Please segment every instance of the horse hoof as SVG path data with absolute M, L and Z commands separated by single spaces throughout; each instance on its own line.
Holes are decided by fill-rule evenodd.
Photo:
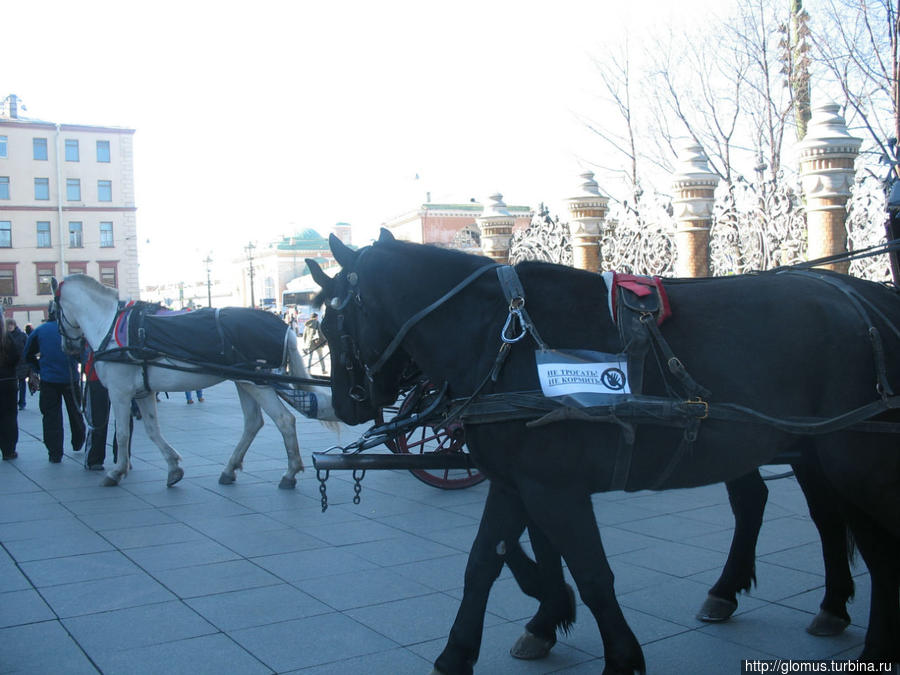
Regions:
M 838 616 L 824 610 L 820 610 L 806 629 L 808 633 L 815 636 L 828 637 L 840 635 L 846 628 L 851 621 Z
M 167 487 L 171 487 L 178 483 L 183 477 L 184 473 L 183 468 L 179 467 L 169 472 L 167 482 Z
M 222 485 L 229 485 L 234 483 L 237 477 L 233 474 L 228 474 L 224 472 L 219 477 L 218 483 Z
M 282 477 L 282 478 L 279 484 L 279 489 L 295 489 L 297 482 L 296 478 L 292 478 Z
M 517 659 L 526 660 L 538 660 L 547 657 L 556 642 L 555 638 L 548 640 L 539 637 L 526 630 L 513 646 L 510 650 L 510 655 Z
M 105 476 L 100 485 L 103 487 L 114 487 L 119 485 L 119 481 L 107 475 Z
M 705 622 L 720 622 L 729 619 L 737 608 L 738 604 L 735 602 L 716 597 L 709 594 L 695 618 Z

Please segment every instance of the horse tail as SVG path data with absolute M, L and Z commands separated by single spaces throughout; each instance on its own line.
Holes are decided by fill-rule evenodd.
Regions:
M 340 432 L 340 425 L 333 408 L 330 386 L 325 385 L 321 386 L 302 384 L 297 387 L 314 394 L 317 400 L 317 412 L 316 419 L 330 430 L 336 432 Z M 311 379 L 309 372 L 304 364 L 297 338 L 292 330 L 286 330 L 286 346 L 288 371 L 294 378 Z

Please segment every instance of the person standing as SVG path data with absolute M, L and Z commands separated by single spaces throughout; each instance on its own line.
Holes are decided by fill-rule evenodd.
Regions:
M 186 403 L 189 404 L 193 404 L 193 401 L 191 391 L 185 391 Z M 203 390 L 196 390 L 197 398 L 198 402 L 202 402 L 205 400 L 203 396 Z
M 30 371 L 29 366 L 22 357 L 16 369 L 16 373 L 18 389 L 18 409 L 23 411 L 26 406 L 25 392 L 26 390 L 26 379 Z M 6 329 L 9 334 L 18 347 L 20 354 L 24 354 L 25 343 L 27 339 L 27 335 L 18 327 L 14 319 L 6 319 Z
M 80 377 L 77 370 L 77 362 L 62 351 L 60 335 L 55 315 L 51 314 L 49 319 L 34 330 L 26 342 L 25 359 L 40 375 L 39 408 L 42 414 L 43 437 L 50 463 L 60 463 L 62 458 L 64 437 L 62 407 L 64 401 L 68 416 L 73 450 L 78 452 L 85 442 L 85 425 L 79 409 L 80 395 L 78 384 Z
M 88 470 L 101 471 L 105 460 L 107 435 L 110 409 L 110 401 L 107 389 L 98 378 L 94 366 L 94 353 L 87 345 L 82 356 L 85 379 L 85 420 L 87 428 L 85 447 L 84 467 Z
M 314 359 L 319 368 L 324 370 L 324 357 L 322 349 L 326 342 L 320 331 L 320 324 L 317 313 L 313 312 L 309 320 L 304 323 L 303 337 L 303 341 L 305 348 L 303 353 L 308 354 L 308 359 L 307 368 L 312 369 Z
M 16 447 L 18 438 L 17 413 L 18 415 L 17 398 L 18 391 L 16 369 L 22 357 L 22 351 L 12 337 L 11 333 L 7 329 L 2 312 L 0 312 L 0 448 L 3 460 L 11 460 L 17 457 Z

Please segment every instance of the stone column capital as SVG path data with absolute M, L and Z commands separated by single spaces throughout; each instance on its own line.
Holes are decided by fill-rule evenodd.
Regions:
M 481 232 L 481 247 L 485 255 L 498 262 L 504 263 L 508 262 L 510 242 L 512 235 L 512 230 L 515 223 L 515 216 L 510 213 L 500 193 L 495 193 L 489 197 L 481 215 L 476 218 L 476 223 Z

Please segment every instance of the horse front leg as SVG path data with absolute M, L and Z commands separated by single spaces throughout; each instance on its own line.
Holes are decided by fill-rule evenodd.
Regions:
M 556 643 L 558 629 L 567 634 L 576 617 L 576 605 L 573 589 L 565 582 L 560 556 L 541 529 L 528 525 L 529 534 L 536 561 L 531 561 L 518 545 L 507 554 L 506 563 L 520 587 L 526 594 L 537 599 L 540 604 L 537 612 L 526 625 L 525 631 L 510 650 L 511 656 L 524 660 L 533 660 L 545 658 Z
M 149 395 L 136 399 L 148 437 L 154 442 L 159 449 L 168 466 L 167 487 L 172 487 L 183 478 L 184 472 L 180 465 L 181 456 L 163 437 L 160 429 L 155 395 L 151 392 Z M 117 427 L 117 435 L 123 432 L 128 433 L 128 426 L 124 424 L 124 430 Z M 122 447 L 121 436 L 117 436 L 120 448 Z M 121 462 L 121 452 L 119 458 Z
M 251 393 L 272 420 L 282 435 L 288 460 L 288 467 L 282 477 L 278 487 L 282 489 L 293 489 L 296 485 L 296 474 L 304 469 L 299 447 L 296 430 L 296 420 L 292 412 L 288 409 L 277 395 L 272 387 L 255 386 Z
M 242 434 L 232 454 L 219 477 L 219 484 L 226 485 L 235 483 L 236 477 L 236 471 L 243 468 L 243 459 L 251 443 L 264 424 L 259 404 L 255 397 L 251 395 L 249 389 L 252 385 L 235 382 L 244 419 L 244 424 Z
M 130 398 L 131 392 L 122 393 L 110 391 L 110 407 L 115 424 L 117 455 L 113 468 L 107 471 L 101 485 L 106 487 L 117 486 L 127 474 L 130 467 L 130 442 L 131 436 L 130 432 L 131 414 Z
M 605 666 L 602 675 L 631 675 L 646 672 L 645 660 L 639 643 L 626 621 L 614 592 L 614 576 L 606 557 L 589 494 L 568 486 L 563 489 L 549 489 L 533 481 L 519 481 L 521 497 L 535 526 L 542 530 L 554 548 L 562 554 L 575 581 L 582 600 L 594 615 L 603 641 Z
M 757 469 L 725 484 L 735 521 L 733 536 L 728 556 L 721 575 L 710 590 L 707 598 L 696 616 L 700 621 L 715 622 L 727 620 L 738 607 L 737 596 L 740 591 L 749 591 L 755 580 L 755 563 L 756 547 L 769 491 Z
M 434 672 L 446 675 L 470 675 L 478 658 L 481 644 L 485 612 L 491 587 L 498 576 L 506 559 L 507 553 L 517 548 L 519 539 L 525 527 L 525 514 L 521 503 L 516 495 L 491 482 L 478 532 L 471 548 L 465 573 L 464 591 L 460 606 L 445 647 L 434 663 Z

